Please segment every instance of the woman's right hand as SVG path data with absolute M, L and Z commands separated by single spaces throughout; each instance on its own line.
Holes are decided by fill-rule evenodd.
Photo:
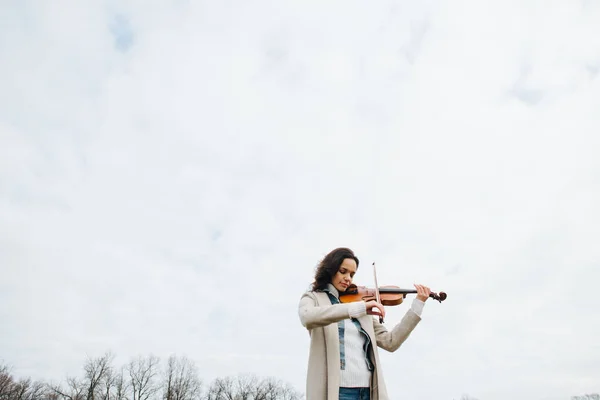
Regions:
M 366 302 L 366 308 L 367 314 L 372 315 L 380 316 L 381 317 L 385 317 L 385 310 L 383 305 L 374 300 L 373 300 Z

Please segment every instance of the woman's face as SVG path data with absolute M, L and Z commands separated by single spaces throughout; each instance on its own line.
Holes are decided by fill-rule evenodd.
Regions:
M 340 293 L 345 291 L 352 282 L 352 280 L 357 270 L 357 265 L 354 259 L 347 258 L 343 260 L 343 261 L 335 275 L 332 278 L 332 284 Z

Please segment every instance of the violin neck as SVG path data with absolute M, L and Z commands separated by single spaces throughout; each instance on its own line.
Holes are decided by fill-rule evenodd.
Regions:
M 417 290 L 413 289 L 409 289 L 391 288 L 379 288 L 379 293 L 382 294 L 407 294 L 418 293 Z

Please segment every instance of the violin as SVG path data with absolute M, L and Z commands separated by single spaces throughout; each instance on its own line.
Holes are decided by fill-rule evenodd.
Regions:
M 393 306 L 401 304 L 408 293 L 409 294 L 418 293 L 417 289 L 403 289 L 396 286 L 379 286 L 377 283 L 377 276 L 375 268 L 375 263 L 373 263 L 373 267 L 375 284 L 375 288 L 368 288 L 364 286 L 358 286 L 354 284 L 350 284 L 345 291 L 339 294 L 340 303 L 347 303 L 359 301 L 363 301 L 367 302 L 371 300 L 375 300 L 384 306 Z M 429 297 L 441 302 L 445 300 L 447 296 L 445 292 L 436 293 L 434 292 L 430 292 Z M 383 323 L 383 317 L 379 316 L 380 323 Z
M 363 286 L 358 286 L 354 284 L 350 284 L 346 290 L 339 294 L 340 298 L 340 302 L 345 303 L 360 301 L 366 301 L 375 300 L 386 306 L 394 306 L 402 303 L 407 294 L 412 294 L 419 293 L 414 289 L 403 289 L 396 286 L 381 286 L 378 288 L 379 294 L 379 300 L 377 297 L 376 289 Z M 441 302 L 447 298 L 447 294 L 443 292 L 438 293 L 432 292 L 429 297 Z

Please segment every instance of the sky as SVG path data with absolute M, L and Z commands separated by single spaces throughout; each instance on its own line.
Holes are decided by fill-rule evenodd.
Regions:
M 421 323 L 396 353 L 380 351 L 387 388 L 394 400 L 459 399 L 464 393 L 482 400 L 558 400 L 600 391 L 600 301 L 593 286 L 600 278 L 600 40 L 600 2 L 593 0 L 419 1 L 185 1 L 102 0 L 45 2 L 2 0 L 0 10 L 0 359 L 13 366 L 14 375 L 57 381 L 81 373 L 84 360 L 112 350 L 119 365 L 138 355 L 185 355 L 197 364 L 202 381 L 242 373 L 277 377 L 304 391 L 310 337 L 298 319 L 297 306 L 321 258 L 335 247 L 352 247 L 361 261 L 354 283 L 372 287 L 375 261 L 378 284 L 411 288 L 418 282 L 449 295 L 443 303 L 427 301 Z M 386 325 L 391 329 L 409 309 L 411 298 L 387 310 Z

